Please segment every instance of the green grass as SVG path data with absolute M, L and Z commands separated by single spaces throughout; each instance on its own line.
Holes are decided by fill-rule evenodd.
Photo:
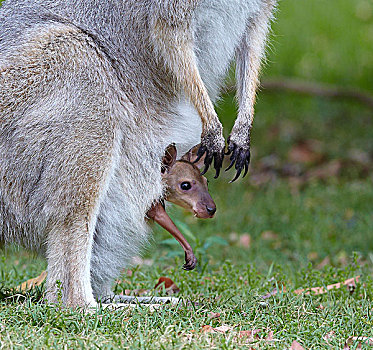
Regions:
M 273 348 L 286 349 L 295 339 L 307 349 L 342 348 L 349 336 L 373 336 L 372 298 L 373 294 L 373 205 L 373 112 L 365 107 L 355 103 L 266 91 L 259 93 L 253 132 L 253 156 L 249 178 L 228 184 L 234 172 L 223 173 L 219 180 L 210 179 L 210 191 L 217 204 L 218 212 L 214 220 L 198 220 L 174 206 L 168 211 L 189 238 L 200 264 L 194 272 L 182 271 L 183 253 L 177 244 L 172 244 L 167 233 L 155 226 L 154 240 L 145 253 L 151 264 L 132 268 L 131 277 L 124 273 L 115 291 L 142 289 L 152 290 L 160 276 L 170 277 L 182 291 L 178 296 L 190 301 L 187 307 L 179 308 L 166 307 L 152 313 L 146 309 L 109 311 L 93 313 L 79 312 L 51 307 L 40 302 L 40 291 L 15 296 L 11 289 L 23 281 L 38 275 L 46 266 L 44 261 L 20 249 L 12 247 L 3 251 L 0 265 L 0 348 L 89 348 L 194 349 Z M 370 0 L 310 1 L 288 0 L 280 3 L 263 78 L 283 76 L 372 90 L 373 66 L 371 55 L 373 48 L 373 4 Z M 292 290 L 336 283 L 357 275 L 363 275 L 352 296 L 345 287 L 319 296 L 295 295 Z M 306 163 L 295 163 L 290 156 L 292 149 L 303 140 L 315 140 L 322 160 Z M 305 174 L 335 160 L 341 162 L 341 168 L 337 176 L 295 184 Z M 227 94 L 216 107 L 228 134 L 234 120 L 236 108 L 234 98 Z M 268 157 L 276 161 L 270 170 L 271 180 L 260 184 L 253 180 L 261 175 Z M 259 338 L 249 346 L 246 338 L 237 338 L 238 331 L 260 329 Z M 227 325 L 233 328 L 224 334 L 203 333 L 201 328 L 206 325 L 217 326 Z M 285 291 L 265 300 L 261 297 L 277 287 Z M 288 166 L 297 168 L 298 176 L 288 176 L 283 172 Z M 357 160 L 351 155 L 357 153 L 368 158 L 367 164 Z M 273 331 L 275 341 L 264 341 L 269 331 Z M 209 313 L 220 313 L 219 318 L 210 318 Z M 328 341 L 324 337 L 332 332 L 333 336 Z

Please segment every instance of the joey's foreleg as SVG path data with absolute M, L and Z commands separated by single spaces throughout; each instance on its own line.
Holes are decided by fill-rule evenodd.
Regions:
M 197 260 L 193 252 L 192 248 L 185 238 L 168 215 L 165 210 L 161 203 L 157 202 L 159 203 L 153 204 L 151 209 L 147 212 L 148 217 L 152 219 L 165 229 L 179 242 L 183 249 L 185 253 L 185 264 L 183 265 L 183 269 L 188 270 L 193 270 L 197 264 Z
M 174 76 L 177 83 L 183 89 L 200 116 L 202 124 L 201 146 L 198 153 L 198 161 L 206 152 L 206 156 L 204 161 L 205 167 L 202 174 L 206 172 L 213 161 L 216 172 L 215 177 L 218 177 L 224 156 L 225 142 L 222 132 L 223 129 L 199 72 L 194 51 L 193 33 L 191 26 L 191 15 L 197 1 L 174 1 L 174 6 L 170 6 L 168 1 L 162 7 L 163 11 L 158 14 L 153 24 L 153 32 L 155 45 L 155 49 L 159 51 L 159 56 L 165 60 L 165 63 Z M 169 16 L 161 15 L 167 12 L 164 8 L 168 6 Z
M 227 170 L 234 166 L 236 170 L 236 174 L 232 182 L 236 180 L 244 169 L 243 177 L 247 174 L 250 160 L 250 133 L 252 126 L 254 114 L 254 107 L 256 95 L 256 90 L 259 83 L 259 72 L 262 59 L 264 55 L 266 39 L 273 10 L 275 4 L 275 0 L 267 0 L 263 2 L 263 7 L 256 17 L 252 18 L 249 22 L 245 33 L 241 43 L 237 50 L 236 55 L 237 96 L 239 104 L 238 115 L 228 141 L 228 153 L 231 162 Z

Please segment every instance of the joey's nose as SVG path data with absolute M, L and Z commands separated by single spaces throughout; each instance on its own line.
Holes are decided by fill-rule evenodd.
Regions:
M 216 211 L 216 207 L 212 207 L 206 206 L 206 209 L 209 215 L 213 216 L 214 215 Z

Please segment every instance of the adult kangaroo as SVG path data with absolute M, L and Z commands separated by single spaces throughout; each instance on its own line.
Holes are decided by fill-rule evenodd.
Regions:
M 238 116 L 228 142 L 231 164 L 237 170 L 235 178 L 247 171 L 250 155 L 250 133 L 259 68 L 275 0 L 6 0 L 0 10 L 0 242 L 5 243 L 14 242 L 39 251 L 46 256 L 48 264 L 47 299 L 51 302 L 61 301 L 68 306 L 96 305 L 95 299 L 111 295 L 111 283 L 131 257 L 139 252 L 148 238 L 148 227 L 144 218 L 153 203 L 162 197 L 161 160 L 167 145 L 175 143 L 181 155 L 201 141 L 198 157 L 206 156 L 204 173 L 213 162 L 218 177 L 224 155 L 225 143 L 220 122 L 212 106 L 230 62 L 236 55 L 237 73 Z

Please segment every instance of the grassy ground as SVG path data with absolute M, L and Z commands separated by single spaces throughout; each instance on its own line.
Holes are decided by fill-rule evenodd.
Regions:
M 233 184 L 227 183 L 234 173 L 228 172 L 216 180 L 210 179 L 210 191 L 217 204 L 218 213 L 212 221 L 197 220 L 177 208 L 170 208 L 169 212 L 192 243 L 200 263 L 195 272 L 181 271 L 183 254 L 179 246 L 171 242 L 167 233 L 156 227 L 153 242 L 147 251 L 141 265 L 125 272 L 115 287 L 117 292 L 139 289 L 152 290 L 159 277 L 166 276 L 172 279 L 181 290 L 178 296 L 190 301 L 187 307 L 177 308 L 169 307 L 153 312 L 146 309 L 107 311 L 89 314 L 50 307 L 38 302 L 39 291 L 16 297 L 9 289 L 38 274 L 45 268 L 45 261 L 16 248 L 9 248 L 1 254 L 0 269 L 0 348 L 142 348 L 147 349 L 198 348 L 288 348 L 295 339 L 306 348 L 342 348 L 349 336 L 373 336 L 372 298 L 373 294 L 373 205 L 373 112 L 358 104 L 263 90 L 259 95 L 253 138 L 253 155 L 250 177 Z M 308 80 L 372 90 L 373 70 L 371 55 L 373 48 L 373 3 L 368 0 L 341 0 L 337 3 L 320 0 L 303 2 L 288 0 L 281 3 L 263 78 L 288 76 Z M 362 275 L 353 294 L 345 287 L 320 295 L 294 294 L 295 289 L 330 285 L 358 275 Z M 217 109 L 228 133 L 234 120 L 235 104 L 232 96 L 226 95 L 218 105 Z M 252 339 L 247 336 L 247 330 L 259 330 Z M 277 288 L 279 293 L 268 298 L 262 297 Z

